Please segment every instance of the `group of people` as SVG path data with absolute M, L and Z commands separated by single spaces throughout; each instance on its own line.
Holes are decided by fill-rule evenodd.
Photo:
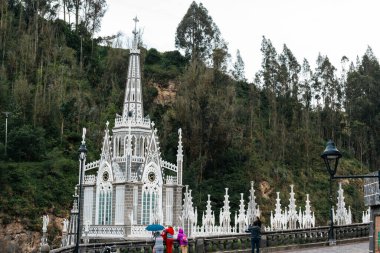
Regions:
M 177 240 L 179 244 L 182 253 L 188 253 L 188 241 L 187 237 L 182 228 L 180 227 L 177 235 L 175 240 L 175 232 L 172 226 L 167 227 L 169 228 L 164 229 L 162 233 L 156 232 L 154 235 L 155 242 L 153 250 L 153 253 L 164 253 L 164 243 L 166 246 L 166 253 L 172 253 L 174 241 Z M 256 248 L 256 253 L 259 253 L 261 237 L 261 222 L 259 218 L 260 217 L 256 217 L 254 222 L 247 228 L 246 232 L 251 234 L 251 239 L 252 253 L 254 253 Z
M 173 228 L 174 227 L 169 226 L 168 228 L 164 229 L 162 233 L 160 234 L 159 232 L 155 233 L 154 237 L 155 243 L 153 249 L 153 253 L 164 253 L 164 243 L 166 247 L 166 253 L 172 253 L 174 241 L 177 240 L 180 246 L 181 252 L 183 253 L 187 253 L 188 251 L 188 241 L 187 237 L 182 228 L 179 228 L 178 234 L 177 235 L 175 240 L 175 232 Z

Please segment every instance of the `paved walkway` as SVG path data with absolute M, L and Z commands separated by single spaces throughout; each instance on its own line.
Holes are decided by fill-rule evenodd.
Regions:
M 327 253 L 368 253 L 369 251 L 369 245 L 368 241 L 366 242 L 360 242 L 351 244 L 347 244 L 334 246 L 328 246 L 321 248 L 297 249 L 299 250 L 289 250 L 277 252 L 278 253 L 287 253 L 291 252 L 300 253 L 322 253 L 320 252 Z

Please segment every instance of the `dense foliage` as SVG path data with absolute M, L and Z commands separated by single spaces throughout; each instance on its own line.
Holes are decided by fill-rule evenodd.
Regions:
M 204 7 L 193 4 L 189 7 L 199 11 L 208 30 L 192 32 L 207 35 L 198 37 L 200 44 L 185 44 L 187 25 L 204 29 L 189 22 L 192 11 L 186 14 L 177 31 L 177 46 L 189 54 L 185 57 L 177 51 L 161 53 L 154 49 L 142 49 L 144 105 L 145 111 L 158 124 L 163 156 L 170 161 L 175 161 L 178 128 L 182 126 L 185 151 L 184 181 L 193 189 L 194 201 L 200 213 L 205 207 L 206 194 L 211 192 L 214 210 L 221 208 L 225 186 L 230 189 L 232 211 L 237 210 L 241 191 L 247 195 L 251 180 L 255 181 L 256 192 L 266 223 L 274 205 L 275 191 L 281 191 L 283 203 L 287 203 L 289 184 L 295 184 L 297 204 L 303 206 L 308 192 L 320 225 L 325 223 L 329 208 L 327 195 L 328 177 L 319 155 L 323 150 L 326 140 L 332 137 L 344 155 L 339 170 L 339 174 L 358 174 L 377 169 L 380 152 L 379 120 L 380 66 L 370 47 L 362 58 L 342 69 L 340 77 L 327 56 L 318 55 L 314 71 L 306 59 L 300 64 L 287 46 L 279 54 L 268 39 L 264 37 L 262 43 L 262 66 L 253 83 L 247 82 L 244 76 L 244 64 L 240 52 L 231 77 L 225 68 L 229 55 L 224 42 L 206 50 L 203 46 L 219 32 Z M 76 22 L 72 25 L 54 17 L 55 1 L 44 1 L 45 6 L 35 6 L 33 1 L 0 1 L 0 111 L 9 111 L 7 157 L 3 138 L 0 143 L 0 217 L 2 224 L 18 218 L 32 229 L 37 229 L 40 216 L 46 212 L 67 216 L 77 176 L 77 153 L 82 126 L 88 129 L 87 145 L 89 150 L 88 161 L 98 159 L 105 121 L 109 120 L 112 126 L 115 113 L 121 113 L 128 60 L 128 50 L 117 48 L 117 37 L 93 38 L 96 21 L 77 18 L 83 6 L 77 5 L 80 1 L 63 1 L 64 8 L 74 10 Z M 352 207 L 355 221 L 360 221 L 364 205 L 357 199 L 362 197 L 360 181 L 345 181 L 346 200 Z M 172 104 L 155 103 L 158 92 L 151 82 L 165 88 L 170 80 L 176 82 L 176 101 Z M 5 136 L 5 128 L 0 127 L 0 136 Z M 349 61 L 343 57 L 342 67 Z M 98 17 L 94 13 L 85 17 Z

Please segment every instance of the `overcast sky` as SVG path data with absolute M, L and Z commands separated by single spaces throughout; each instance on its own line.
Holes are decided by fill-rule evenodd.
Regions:
M 253 80 L 254 75 L 260 68 L 262 57 L 260 51 L 262 36 L 270 39 L 276 48 L 278 53 L 282 51 L 282 44 L 286 44 L 297 58 L 298 62 L 302 64 L 303 58 L 307 58 L 313 69 L 319 52 L 323 55 L 327 55 L 337 69 L 341 69 L 340 61 L 342 56 L 346 56 L 352 61 L 363 55 L 368 45 L 371 46 L 376 56 L 379 57 L 380 51 L 380 0 L 237 0 L 233 1 L 225 0 L 203 0 L 196 3 L 202 2 L 212 18 L 219 28 L 227 44 L 234 63 L 237 49 L 239 49 L 245 65 L 245 73 L 249 81 Z M 193 0 L 107 0 L 108 8 L 102 22 L 102 28 L 99 35 L 109 35 L 121 32 L 130 38 L 134 25 L 133 19 L 136 15 L 140 21 L 137 25 L 144 31 L 143 38 L 144 44 L 149 48 L 155 48 L 161 52 L 175 50 L 175 31 Z

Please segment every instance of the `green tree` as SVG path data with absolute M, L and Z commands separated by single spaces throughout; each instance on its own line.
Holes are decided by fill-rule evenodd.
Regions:
M 353 148 L 361 155 L 356 157 L 363 161 L 371 168 L 378 168 L 379 164 L 380 164 L 376 158 L 380 152 L 380 137 L 378 133 L 380 132 L 380 112 L 379 114 L 380 103 L 378 98 L 380 95 L 380 67 L 377 59 L 370 48 L 368 48 L 362 59 L 356 67 L 351 67 L 347 77 L 345 108 L 348 114 L 350 128 L 353 136 L 351 137 Z M 365 142 L 361 143 L 363 137 L 365 138 Z M 368 132 L 364 130 L 368 128 Z
M 8 142 L 8 156 L 12 159 L 16 161 L 37 161 L 42 159 L 45 155 L 46 150 L 45 141 L 44 130 L 41 128 L 35 128 L 29 125 L 24 125 L 20 127 L 12 129 L 9 133 Z
M 223 49 L 227 46 L 221 37 L 220 32 L 217 26 L 213 21 L 211 16 L 209 16 L 207 10 L 202 3 L 198 4 L 194 1 L 193 1 L 177 28 L 175 39 L 175 44 L 178 49 L 183 49 L 186 56 L 190 56 L 194 59 L 199 59 L 211 63 L 213 51 L 217 49 Z
M 311 85 L 312 73 L 310 66 L 307 60 L 305 59 L 304 59 L 301 70 L 301 74 L 302 78 L 300 84 L 300 89 L 301 101 L 305 107 L 306 110 L 309 111 L 311 110 L 313 94 Z
M 262 69 L 260 74 L 262 78 L 263 88 L 268 90 L 272 92 L 273 95 L 277 95 L 280 94 L 280 88 L 278 82 L 279 68 L 279 64 L 277 60 L 277 54 L 276 50 L 269 39 L 266 39 L 263 35 L 263 38 L 261 46 L 261 50 L 263 57 L 261 67 L 262 65 Z
M 245 74 L 245 65 L 240 53 L 240 52 L 239 48 L 236 53 L 236 60 L 233 66 L 232 75 L 233 76 L 235 80 L 240 81 L 246 81 Z

